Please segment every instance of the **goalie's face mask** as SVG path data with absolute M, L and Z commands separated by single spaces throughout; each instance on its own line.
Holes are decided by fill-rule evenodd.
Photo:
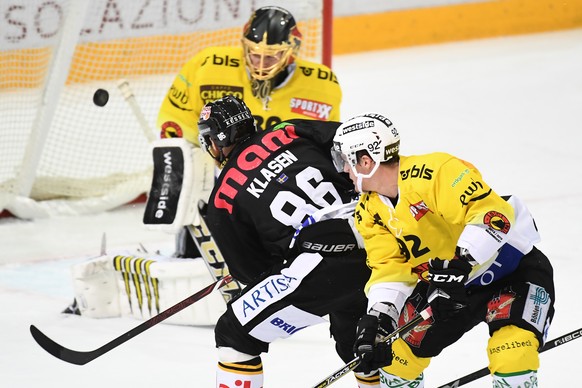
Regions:
M 222 164 L 228 159 L 224 152 L 224 148 L 234 145 L 241 142 L 249 137 L 256 132 L 256 128 L 252 114 L 244 102 L 233 96 L 229 95 L 213 102 L 208 103 L 203 107 L 198 124 L 200 145 L 204 149 L 218 162 Z
M 256 80 L 264 80 L 271 79 L 286 67 L 293 62 L 298 53 L 301 43 L 301 34 L 292 15 L 287 11 L 279 7 L 270 6 L 257 9 L 244 28 L 242 41 L 246 66 L 252 78 Z

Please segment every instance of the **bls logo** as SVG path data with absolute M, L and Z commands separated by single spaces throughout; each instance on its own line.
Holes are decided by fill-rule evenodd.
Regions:
M 223 384 L 219 384 L 219 387 L 217 388 L 233 388 L 237 387 L 242 388 L 251 388 L 251 381 L 247 381 L 235 380 L 234 385 L 235 383 L 235 387 L 230 387 L 227 385 Z
M 224 57 L 219 56 L 215 54 L 212 57 L 212 63 L 213 65 L 235 67 L 239 67 L 240 65 L 240 60 L 236 58 L 232 58 L 227 55 Z M 201 66 L 204 66 L 209 58 L 208 56 L 204 61 Z

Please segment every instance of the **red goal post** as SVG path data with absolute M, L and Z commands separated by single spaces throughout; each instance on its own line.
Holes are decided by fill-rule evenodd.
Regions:
M 145 132 L 116 86 L 121 79 L 128 79 L 140 107 L 153 132 L 158 109 L 169 85 L 184 63 L 201 49 L 208 46 L 240 44 L 242 28 L 254 9 L 267 5 L 280 5 L 294 14 L 304 38 L 300 55 L 304 58 L 331 65 L 332 0 L 135 0 L 5 0 L 0 5 L 3 29 L 0 35 L 0 123 L 0 209 L 22 218 L 36 218 L 57 215 L 69 215 L 100 212 L 129 202 L 148 191 L 151 177 L 150 134 Z M 93 95 L 97 89 L 109 90 L 109 102 L 101 108 L 93 104 Z

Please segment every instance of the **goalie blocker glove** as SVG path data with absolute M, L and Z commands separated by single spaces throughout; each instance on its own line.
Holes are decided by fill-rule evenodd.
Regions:
M 432 310 L 435 320 L 447 320 L 459 315 L 466 310 L 468 303 L 468 297 L 466 291 L 465 284 L 473 266 L 463 257 L 460 258 L 456 256 L 453 260 L 444 260 L 437 258 L 429 259 L 429 287 L 427 293 L 427 298 Z
M 355 354 L 361 358 L 360 365 L 354 370 L 368 374 L 380 368 L 391 364 L 393 357 L 391 343 L 385 342 L 383 337 L 386 337 L 397 329 L 398 312 L 395 306 L 390 303 L 376 303 L 372 308 L 368 314 L 363 316 L 359 321 L 357 327 L 357 336 L 353 350 Z

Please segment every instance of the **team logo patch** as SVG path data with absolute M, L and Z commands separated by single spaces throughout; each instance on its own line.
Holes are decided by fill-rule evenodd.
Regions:
M 508 319 L 510 316 L 511 309 L 513 301 L 516 299 L 516 294 L 510 291 L 505 293 L 497 295 L 488 302 L 487 309 L 486 321 L 489 323 L 497 320 Z
M 420 220 L 423 216 L 429 212 L 432 212 L 424 202 L 425 201 L 421 201 L 416 203 L 409 206 L 409 209 L 412 215 L 415 219 L 416 221 Z
M 296 113 L 313 118 L 323 120 L 329 120 L 332 107 L 331 105 L 320 102 L 317 101 L 299 98 L 291 98 L 290 105 L 292 112 Z
M 485 214 L 483 220 L 484 224 L 495 230 L 505 234 L 509 233 L 510 227 L 510 223 L 506 216 L 496 211 L 490 211 Z
M 200 120 L 208 120 L 210 116 L 211 112 L 211 108 L 212 107 L 204 106 L 201 112 L 200 116 Z
M 414 347 L 420 347 L 421 343 L 425 336 L 427 331 L 432 325 L 432 318 L 430 318 L 421 322 L 413 329 L 407 333 L 402 336 L 402 339 L 410 345 Z M 411 302 L 407 302 L 399 318 L 399 327 L 407 323 L 411 320 L 418 315 L 415 308 Z
M 428 262 L 424 262 L 412 268 L 412 273 L 416 274 L 421 281 L 428 282 L 428 273 L 429 267 Z
M 161 134 L 161 138 L 182 138 L 183 136 L 183 132 L 180 126 L 180 125 L 175 122 L 171 121 L 167 121 L 162 124 L 161 129 L 162 129 Z

